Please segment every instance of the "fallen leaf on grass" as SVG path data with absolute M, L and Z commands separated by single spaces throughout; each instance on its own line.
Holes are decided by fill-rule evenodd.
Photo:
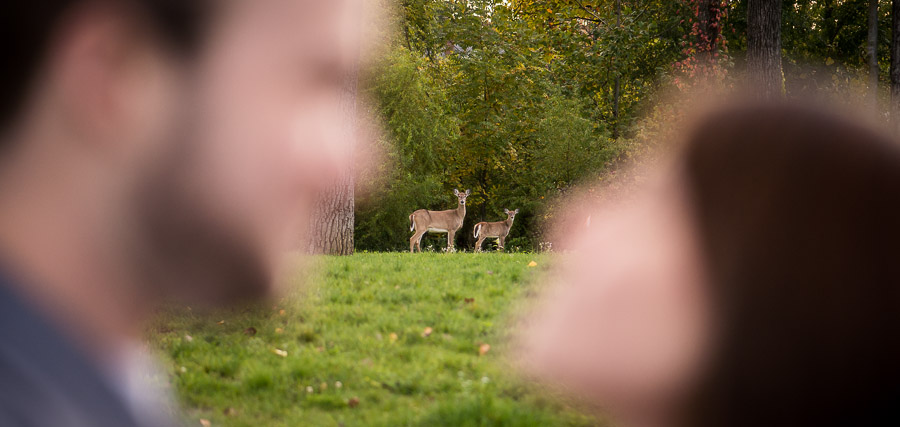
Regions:
M 531 261 L 530 263 L 529 261 L 528 267 L 536 267 L 538 265 L 535 261 Z
M 254 327 L 247 327 L 243 332 L 244 334 L 248 336 L 252 336 L 256 335 L 257 331 Z
M 223 325 L 225 324 L 225 320 L 222 320 L 216 323 L 219 325 Z
M 431 327 L 426 327 L 423 332 L 422 335 L 424 337 L 428 337 L 432 334 L 433 330 Z
M 466 303 L 474 303 L 475 299 L 476 298 L 465 298 L 464 301 Z
M 323 391 L 327 390 L 328 386 L 328 384 L 324 382 L 323 381 L 320 385 L 320 390 Z
M 479 347 L 479 355 L 482 356 L 483 356 L 490 350 L 491 346 L 488 344 L 481 344 Z
M 275 354 L 281 357 L 286 357 L 288 356 L 288 352 L 287 351 L 275 348 L 271 351 Z
M 211 426 L 211 422 L 209 420 L 205 419 L 200 419 L 199 421 L 202 427 L 209 427 Z
M 389 337 L 390 341 L 392 342 L 396 342 L 398 339 L 398 335 L 395 333 L 391 333 Z
M 184 339 L 188 342 L 192 342 L 193 341 L 193 337 L 190 335 L 185 335 Z
M 348 406 L 351 408 L 356 408 L 359 404 L 360 402 L 358 398 L 356 397 L 354 397 L 348 400 Z
M 284 309 L 280 309 L 282 310 L 279 310 L 279 315 L 283 316 L 286 315 L 286 311 Z
M 275 331 L 276 334 L 281 334 L 285 331 L 281 328 L 276 328 Z

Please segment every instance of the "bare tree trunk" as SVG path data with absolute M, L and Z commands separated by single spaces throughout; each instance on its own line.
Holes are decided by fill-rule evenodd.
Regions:
M 781 18 L 782 0 L 748 0 L 748 34 L 747 65 L 748 79 L 752 90 L 764 99 L 777 99 L 783 95 L 783 74 L 781 60 Z
M 868 20 L 867 53 L 867 57 L 869 69 L 869 89 L 868 94 L 870 103 L 873 108 L 877 108 L 877 100 L 878 86 L 879 70 L 877 53 L 878 33 L 878 0 L 868 0 Z
M 332 188 L 322 195 L 313 213 L 309 234 L 308 249 L 310 253 L 334 255 L 351 255 L 354 251 L 354 216 L 355 194 L 353 171 L 348 167 L 334 184 Z M 358 80 L 358 70 L 354 70 L 345 76 L 341 103 L 342 115 L 346 118 L 345 123 L 346 137 L 352 142 L 355 138 L 356 127 Z M 354 145 L 347 143 L 348 151 L 346 156 L 352 156 Z
M 891 103 L 891 118 L 894 124 L 895 130 L 900 129 L 900 0 L 892 0 L 892 33 L 890 50 L 891 54 L 890 73 Z

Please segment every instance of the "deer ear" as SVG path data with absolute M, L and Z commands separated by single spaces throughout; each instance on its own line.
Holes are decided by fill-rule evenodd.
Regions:
M 471 194 L 471 190 L 469 189 L 468 188 L 465 192 L 465 193 L 467 196 Z
M 518 208 L 514 211 L 517 215 L 519 213 L 519 209 Z
M 453 191 L 454 195 L 458 195 L 457 196 L 459 195 L 459 191 L 458 189 L 454 189 Z
M 509 210 L 508 209 L 504 209 L 504 213 L 508 214 L 509 212 Z

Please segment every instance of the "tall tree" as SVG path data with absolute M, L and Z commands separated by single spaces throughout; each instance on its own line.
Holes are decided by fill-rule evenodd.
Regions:
M 621 87 L 620 72 L 619 70 L 615 70 L 613 102 L 613 125 L 612 134 L 613 138 L 619 138 L 620 109 L 619 107 L 621 95 Z M 615 0 L 615 13 L 616 21 L 615 23 L 616 29 L 620 28 L 622 16 L 621 5 L 621 0 Z
M 783 96 L 783 76 L 781 60 L 781 22 L 782 0 L 748 0 L 747 18 L 747 64 L 748 78 L 752 88 L 759 96 L 765 99 L 773 99 Z
M 895 129 L 900 129 L 900 0 L 892 0 L 891 24 L 892 32 L 890 51 L 890 77 L 891 99 L 891 118 L 895 125 Z
M 878 0 L 868 0 L 868 20 L 867 45 L 866 49 L 869 72 L 869 101 L 873 107 L 877 107 L 877 98 L 879 71 L 877 51 L 878 35 Z
M 698 49 L 704 66 L 713 67 L 716 60 L 715 54 L 718 48 L 718 43 L 721 30 L 721 19 L 722 7 L 721 0 L 697 0 L 697 26 L 696 30 Z
M 355 202 L 354 171 L 349 167 L 342 171 L 338 179 L 329 190 L 322 194 L 314 210 L 309 232 L 308 251 L 312 253 L 334 255 L 351 255 L 354 250 L 354 212 Z M 357 109 L 358 81 L 358 69 L 355 68 L 344 77 L 341 104 L 342 114 L 345 118 L 344 129 L 346 138 L 350 141 L 355 140 Z M 353 156 L 353 143 L 347 143 L 348 151 L 345 156 Z

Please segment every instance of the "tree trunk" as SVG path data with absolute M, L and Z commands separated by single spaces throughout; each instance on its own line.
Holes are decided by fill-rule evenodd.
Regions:
M 322 195 L 314 210 L 310 226 L 308 248 L 309 253 L 333 255 L 352 255 L 354 250 L 354 216 L 355 194 L 353 171 L 348 167 L 340 176 L 331 188 Z M 358 75 L 358 70 L 354 70 L 345 76 L 341 103 L 342 115 L 346 118 L 344 126 L 345 136 L 351 141 L 355 140 L 357 107 Z M 355 144 L 347 143 L 348 151 L 346 156 L 352 156 Z
M 617 75 L 614 80 L 613 103 L 613 123 L 612 138 L 616 140 L 619 136 L 619 111 L 620 89 L 620 77 Z
M 895 130 L 900 128 L 900 0 L 892 0 L 892 30 L 891 45 L 890 49 L 891 53 L 890 76 L 891 100 L 891 116 Z
M 615 70 L 614 88 L 613 93 L 613 126 L 612 135 L 613 139 L 617 139 L 619 136 L 619 110 L 621 85 L 620 82 L 619 70 Z M 616 30 L 619 31 L 621 23 L 621 0 L 616 0 L 615 6 L 616 20 Z
M 747 72 L 750 89 L 760 97 L 764 99 L 777 99 L 783 95 L 783 75 L 781 61 L 781 18 L 782 0 L 749 0 L 747 21 L 748 25 Z
M 867 53 L 867 57 L 869 69 L 869 89 L 868 94 L 870 103 L 873 108 L 877 108 L 877 100 L 878 86 L 879 70 L 877 53 L 878 31 L 878 0 L 869 0 L 868 5 L 868 20 Z
M 697 35 L 697 40 L 700 62 L 705 71 L 711 72 L 715 65 L 716 60 L 715 55 L 718 48 L 718 41 L 720 33 L 721 9 L 721 0 L 698 0 L 697 5 L 697 18 L 698 22 Z

